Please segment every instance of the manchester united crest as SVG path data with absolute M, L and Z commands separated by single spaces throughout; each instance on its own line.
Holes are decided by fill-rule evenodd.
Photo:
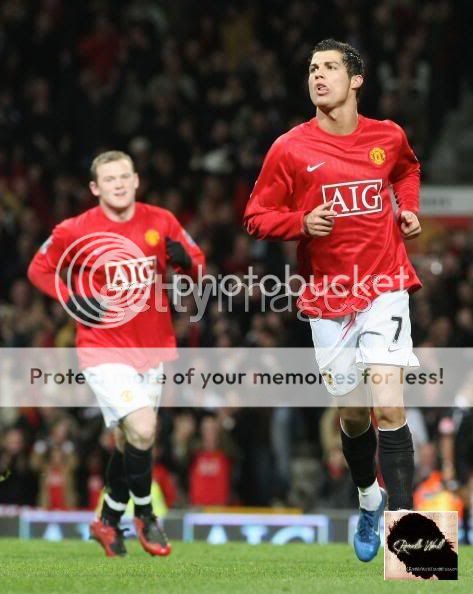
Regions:
M 147 244 L 153 247 L 157 245 L 158 244 L 160 239 L 160 235 L 158 231 L 155 229 L 150 229 L 146 231 L 145 236 L 145 240 Z
M 130 390 L 124 390 L 121 394 L 121 398 L 124 402 L 128 403 L 132 401 L 134 397 L 133 392 Z
M 334 384 L 334 379 L 332 374 L 328 371 L 324 371 L 322 374 L 323 377 L 327 385 L 332 385 Z
M 380 147 L 375 147 L 370 150 L 369 155 L 370 160 L 376 165 L 379 166 L 383 165 L 386 159 L 386 154 L 384 149 Z

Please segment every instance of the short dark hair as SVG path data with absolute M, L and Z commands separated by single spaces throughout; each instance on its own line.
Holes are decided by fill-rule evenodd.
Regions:
M 323 40 L 316 44 L 311 54 L 310 58 L 310 62 L 316 52 L 335 50 L 341 53 L 343 62 L 350 78 L 355 75 L 360 75 L 364 76 L 365 68 L 363 60 L 359 51 L 351 45 L 330 38 Z

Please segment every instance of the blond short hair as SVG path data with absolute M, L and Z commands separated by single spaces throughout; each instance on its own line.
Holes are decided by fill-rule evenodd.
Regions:
M 122 160 L 127 160 L 131 165 L 133 171 L 135 171 L 134 163 L 130 155 L 122 151 L 112 150 L 100 154 L 95 157 L 91 165 L 90 172 L 92 181 L 97 181 L 97 170 L 99 166 L 107 163 Z

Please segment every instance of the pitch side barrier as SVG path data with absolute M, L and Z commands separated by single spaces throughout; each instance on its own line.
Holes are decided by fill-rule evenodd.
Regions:
M 181 540 L 188 542 L 199 541 L 219 545 L 229 542 L 244 542 L 254 545 L 266 543 L 278 545 L 302 542 L 322 544 L 336 542 L 352 544 L 358 518 L 357 510 L 338 510 L 322 509 L 310 514 L 295 513 L 291 510 L 276 512 L 272 509 L 254 511 L 250 508 L 238 512 L 230 508 L 226 512 L 223 508 L 218 513 L 195 509 L 180 511 L 171 511 L 162 519 L 168 536 L 174 541 Z M 37 538 L 50 541 L 60 541 L 64 539 L 81 539 L 89 542 L 89 525 L 96 514 L 92 511 L 50 511 L 39 509 L 18 508 L 13 506 L 0 506 L 0 534 L 5 537 L 26 539 Z M 473 542 L 473 529 L 469 529 L 461 523 L 458 534 L 460 544 L 467 544 Z M 123 523 L 131 538 L 136 534 L 131 516 L 124 516 Z M 383 534 L 383 517 L 380 528 Z

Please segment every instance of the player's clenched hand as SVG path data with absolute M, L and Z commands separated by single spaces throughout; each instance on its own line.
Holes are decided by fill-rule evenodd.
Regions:
M 166 241 L 166 250 L 168 258 L 171 264 L 178 266 L 184 269 L 190 268 L 192 264 L 191 258 L 181 243 L 173 240 L 167 236 Z
M 331 232 L 334 225 L 334 217 L 336 216 L 336 212 L 331 209 L 334 200 L 332 200 L 324 204 L 318 206 L 304 217 L 304 226 L 305 230 L 310 236 L 321 237 L 327 236 Z
M 106 305 L 105 301 L 100 301 L 94 297 L 88 296 L 74 295 L 67 301 L 66 308 L 71 315 L 78 321 L 90 324 L 95 324 L 100 323 L 107 311 Z
M 417 217 L 413 212 L 409 211 L 401 211 L 399 218 L 399 222 L 402 234 L 405 239 L 411 239 L 417 237 L 421 232 L 421 227 L 419 221 Z

